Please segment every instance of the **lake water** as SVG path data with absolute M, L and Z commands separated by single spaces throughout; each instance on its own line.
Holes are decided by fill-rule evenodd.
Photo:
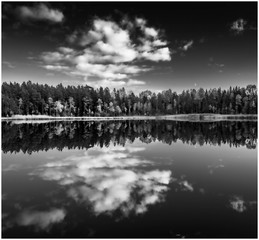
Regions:
M 65 122 L 31 123 L 23 124 L 2 122 L 2 237 L 9 238 L 43 238 L 47 237 L 72 238 L 80 237 L 85 238 L 135 238 L 165 238 L 218 238 L 257 237 L 257 122 L 210 122 L 136 121 L 78 122 Z

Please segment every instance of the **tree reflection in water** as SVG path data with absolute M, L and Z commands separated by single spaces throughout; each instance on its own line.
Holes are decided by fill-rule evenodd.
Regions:
M 29 153 L 40 151 L 45 151 L 56 148 L 61 151 L 64 148 L 72 149 L 76 148 L 81 149 L 87 149 L 97 145 L 101 147 L 107 147 L 111 145 L 119 145 L 124 146 L 127 141 L 133 142 L 136 138 L 145 143 L 150 143 L 157 140 L 170 145 L 180 139 L 184 143 L 193 145 L 197 144 L 201 146 L 205 144 L 217 145 L 226 144 L 232 147 L 244 146 L 255 149 L 257 142 L 257 122 L 203 122 L 159 121 L 113 121 L 99 122 L 77 121 L 70 121 L 62 122 L 56 121 L 46 123 L 13 124 L 12 122 L 2 122 L 2 149 L 4 153 L 11 152 L 20 152 Z
M 3 179 L 3 210 L 2 214 L 3 224 L 2 229 L 4 237 L 94 237 L 179 237 L 256 236 L 257 228 L 256 166 L 257 122 L 202 122 L 150 121 L 121 121 L 89 122 L 85 121 L 55 122 L 22 124 L 2 122 L 2 149 L 4 162 L 2 167 Z M 230 151 L 223 151 L 224 147 L 194 149 L 186 145 L 227 145 L 233 147 Z M 156 144 L 145 145 L 159 140 L 157 148 L 153 148 Z M 164 145 L 177 143 L 178 148 Z M 245 161 L 238 161 L 239 152 Z M 43 152 L 51 149 L 56 149 L 47 153 Z M 63 148 L 71 150 L 61 152 Z M 189 160 L 190 156 L 197 161 Z M 154 224 L 160 225 L 155 229 Z

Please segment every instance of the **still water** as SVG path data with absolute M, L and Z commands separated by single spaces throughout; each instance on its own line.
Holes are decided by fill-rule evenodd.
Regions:
M 2 237 L 9 238 L 43 238 L 47 237 L 72 238 L 82 237 L 87 238 L 132 238 L 137 237 L 154 238 L 197 238 L 218 238 L 257 237 L 257 122 L 209 122 L 203 123 L 191 122 L 156 121 L 88 122 L 56 122 L 36 123 L 2 122 Z

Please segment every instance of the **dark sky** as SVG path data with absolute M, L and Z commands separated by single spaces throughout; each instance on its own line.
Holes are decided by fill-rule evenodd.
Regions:
M 60 83 L 67 85 L 87 84 L 94 87 L 122 87 L 136 91 L 148 89 L 153 90 L 162 90 L 170 88 L 174 91 L 201 87 L 206 88 L 237 86 L 245 86 L 249 84 L 257 84 L 257 2 L 126 2 L 87 2 L 2 2 L 2 81 L 22 82 L 28 80 L 45 84 L 56 85 Z

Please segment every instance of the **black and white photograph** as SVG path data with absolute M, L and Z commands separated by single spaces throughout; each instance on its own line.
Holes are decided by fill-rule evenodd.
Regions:
M 257 93 L 258 65 L 258 1 L 252 1 L 95 1 L 1 1 L 1 56 L 2 60 L 1 69 L 1 174 L 2 203 L 1 208 L 1 238 L 23 239 L 68 238 L 128 239 L 196 238 L 233 239 L 258 238 L 258 183 L 257 145 L 258 137 L 257 117 L 258 103 Z

